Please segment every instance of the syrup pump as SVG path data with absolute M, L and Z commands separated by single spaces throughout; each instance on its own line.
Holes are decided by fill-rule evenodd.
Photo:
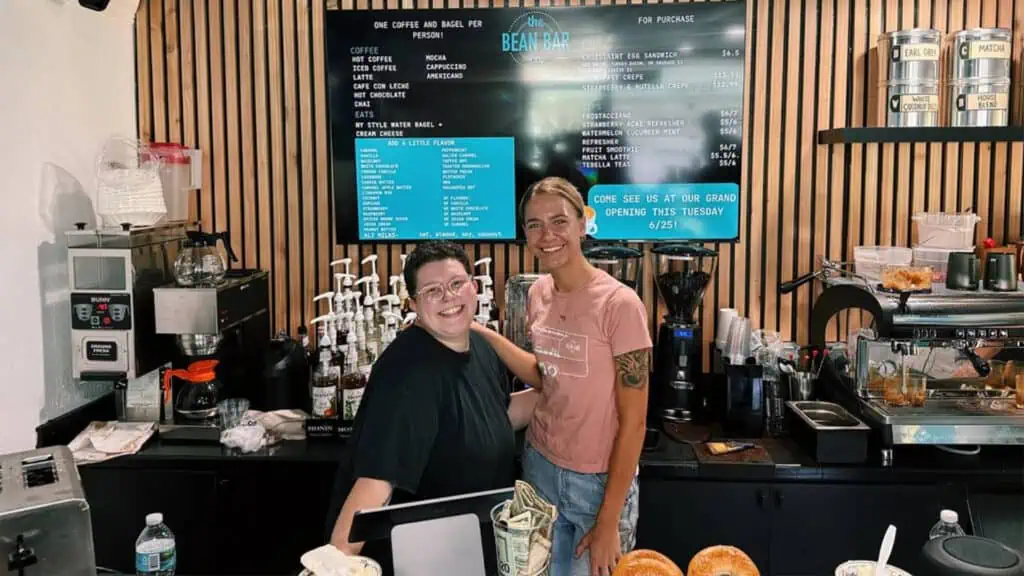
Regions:
M 380 296 L 380 277 L 377 271 L 377 265 L 378 257 L 375 253 L 362 259 L 361 264 L 365 266 L 368 262 L 371 266 L 371 274 L 367 277 L 371 278 L 370 285 L 371 292 L 370 295 L 374 300 Z
M 399 279 L 400 287 L 398 291 L 398 295 L 400 299 L 400 309 L 405 313 L 409 312 L 410 307 L 409 304 L 409 300 L 410 296 L 407 289 L 404 272 L 406 264 L 407 256 L 406 254 L 400 254 L 401 268 L 400 273 L 397 275 Z
M 344 308 L 344 298 L 348 295 L 353 292 L 353 282 L 356 277 L 350 273 L 351 258 L 345 258 L 329 262 L 332 269 L 339 265 L 344 266 L 344 272 L 335 272 L 334 276 L 336 284 L 335 290 L 336 294 L 336 301 L 335 308 L 338 313 L 355 311 Z
M 478 310 L 475 319 L 476 321 L 497 331 L 499 330 L 498 325 L 497 307 L 492 307 L 494 300 L 493 287 L 493 281 L 490 271 L 490 265 L 492 261 L 491 257 L 486 257 L 474 263 L 474 268 L 484 265 L 485 269 L 484 274 L 474 276 L 474 280 L 481 282 L 481 292 L 477 295 L 478 303 Z
M 398 328 L 402 321 L 402 317 L 398 314 L 388 311 L 382 313 L 385 323 L 381 341 L 381 352 L 383 355 L 383 350 L 387 348 L 388 345 L 394 341 L 397 336 Z
M 325 300 L 328 302 L 328 314 L 317 318 L 322 318 L 326 320 L 325 335 L 330 339 L 330 349 L 336 360 L 339 355 L 339 343 L 338 332 L 340 327 L 339 322 L 339 317 L 336 313 L 334 307 L 334 302 L 335 292 L 331 291 L 317 295 L 313 298 L 314 308 L 318 301 Z
M 380 330 L 380 343 L 381 353 L 387 344 L 385 341 L 389 326 L 387 316 L 392 314 L 394 317 L 400 303 L 398 296 L 391 294 L 387 294 L 378 298 L 376 302 L 384 302 L 384 307 L 380 314 L 381 321 Z M 400 321 L 401 316 L 398 316 Z

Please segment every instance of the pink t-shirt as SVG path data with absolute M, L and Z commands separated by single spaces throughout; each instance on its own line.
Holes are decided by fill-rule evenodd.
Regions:
M 600 270 L 588 284 L 572 292 L 557 292 L 550 274 L 539 279 L 530 287 L 527 314 L 528 332 L 543 375 L 541 396 L 526 435 L 533 447 L 556 465 L 580 473 L 604 473 L 608 471 L 609 461 L 618 427 L 618 414 L 615 396 L 616 377 L 615 356 L 652 346 L 644 304 L 635 292 L 608 274 Z

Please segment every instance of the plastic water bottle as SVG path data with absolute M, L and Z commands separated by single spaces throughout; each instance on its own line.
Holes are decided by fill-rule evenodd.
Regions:
M 929 539 L 933 539 L 951 536 L 964 536 L 965 532 L 958 523 L 958 512 L 949 509 L 940 511 L 940 521 L 935 524 L 931 529 L 929 533 Z
M 176 549 L 174 536 L 170 529 L 163 523 L 163 517 L 161 513 L 151 513 L 146 516 L 146 526 L 139 535 L 135 545 L 136 576 L 174 576 L 176 567 Z

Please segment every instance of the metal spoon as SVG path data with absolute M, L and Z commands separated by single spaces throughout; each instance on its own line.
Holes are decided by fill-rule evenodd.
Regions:
M 893 548 L 896 535 L 896 527 L 893 525 L 889 525 L 884 537 L 879 553 L 878 559 L 876 563 L 875 572 L 875 576 L 885 576 L 887 573 L 886 565 L 890 557 Z

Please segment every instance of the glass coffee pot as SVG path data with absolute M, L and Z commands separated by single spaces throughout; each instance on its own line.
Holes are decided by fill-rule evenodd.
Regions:
M 186 420 L 194 422 L 213 421 L 217 415 L 217 406 L 221 386 L 216 377 L 215 369 L 218 364 L 218 360 L 203 360 L 191 363 L 187 369 L 177 369 L 167 370 L 164 374 L 163 384 L 165 397 L 169 397 L 172 393 L 173 378 L 177 378 L 183 382 L 175 400 L 174 407 L 175 414 Z
M 186 239 L 174 263 L 174 274 L 177 285 L 183 287 L 215 287 L 224 279 L 227 268 L 227 263 L 218 245 L 218 240 L 222 240 L 228 256 L 233 263 L 239 261 L 232 249 L 228 232 L 211 233 L 196 231 L 188 231 Z

